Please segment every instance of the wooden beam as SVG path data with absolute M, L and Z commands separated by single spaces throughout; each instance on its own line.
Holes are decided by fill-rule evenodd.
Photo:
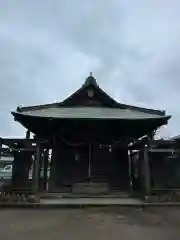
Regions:
M 14 148 L 16 147 L 12 148 L 8 148 L 2 147 L 1 149 L 0 147 L 0 151 L 1 153 L 5 153 L 8 152 L 6 153 L 20 152 L 36 152 L 36 147 L 26 148 Z
M 16 143 L 20 142 L 29 141 L 27 142 L 32 142 L 36 143 L 36 140 L 34 139 L 18 138 L 0 138 L 3 142 L 18 142 Z
M 168 145 L 172 146 L 173 144 L 175 147 L 176 141 L 172 140 L 150 140 L 150 144 L 153 149 L 154 146 L 154 148 L 158 146 L 164 145 L 168 146 Z M 127 148 L 137 150 L 141 148 L 144 145 L 148 143 L 148 140 L 136 140 L 134 145 L 131 145 Z
M 0 151 L 1 153 L 5 152 L 9 152 L 10 150 L 10 148 L 4 147 L 0 147 Z
M 22 143 L 26 142 L 30 143 L 28 142 L 35 143 L 38 141 L 36 139 L 32 139 L 20 138 L 0 138 L 0 140 L 4 143 L 2 144 L 6 145 L 6 143 Z M 43 143 L 47 143 L 50 141 L 47 139 L 43 139 L 39 141 L 41 144 Z
M 157 145 L 155 146 L 160 145 L 169 144 L 173 144 L 176 142 L 173 140 L 150 140 L 150 141 L 152 145 Z
M 149 152 L 156 153 L 176 153 L 180 152 L 179 150 L 173 149 L 149 149 Z

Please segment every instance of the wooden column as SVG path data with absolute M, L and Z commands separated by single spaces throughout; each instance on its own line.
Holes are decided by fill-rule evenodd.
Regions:
M 44 191 L 48 190 L 47 189 L 48 175 L 48 161 L 49 153 L 49 149 L 46 149 L 44 152 Z
M 42 154 L 44 150 L 44 148 L 43 150 L 41 145 L 40 150 L 39 165 L 39 179 L 38 190 L 41 191 L 43 190 L 43 184 L 44 186 L 43 181 L 42 176 L 43 178 L 42 173 L 42 172 L 44 161 L 43 163 L 44 159 Z
M 130 150 L 132 149 L 128 150 L 128 162 L 129 176 L 129 183 L 130 191 L 134 190 L 133 189 L 133 185 L 131 184 L 133 184 L 132 180 L 133 182 L 132 177 L 132 150 Z
M 26 139 L 30 139 L 30 130 L 27 130 L 26 133 Z
M 88 178 L 90 181 L 91 177 L 91 142 L 89 142 L 89 150 L 88 163 Z
M 35 194 L 37 194 L 39 190 L 39 177 L 40 163 L 41 153 L 40 148 L 40 144 L 38 140 L 37 139 L 36 146 L 36 155 L 34 161 L 34 182 L 33 180 L 34 184 L 34 190 Z
M 2 139 L 0 139 L 0 156 L 1 158 L 2 148 Z
M 150 169 L 148 155 L 149 150 L 148 149 L 148 145 L 145 145 L 144 148 L 143 163 L 143 167 L 144 183 L 144 192 L 146 196 L 150 195 L 151 191 L 151 187 L 150 174 Z
M 57 177 L 57 147 L 55 135 L 52 140 L 52 148 L 51 159 L 50 174 L 49 180 L 48 189 L 49 192 L 53 192 L 57 187 L 56 185 Z

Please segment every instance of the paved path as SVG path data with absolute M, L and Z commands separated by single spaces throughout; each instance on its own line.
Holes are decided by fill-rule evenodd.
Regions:
M 41 199 L 40 203 L 43 205 L 64 205 L 92 205 L 114 205 L 141 205 L 143 202 L 141 200 L 133 198 L 109 198 L 105 197 L 107 198 L 76 198 L 72 199 L 68 198 L 63 198 L 45 199 Z
M 79 209 L 65 209 L 43 210 L 0 210 L 0 239 L 12 240 L 50 240 L 48 239 L 57 240 L 72 240 L 108 240 L 106 239 L 114 240 L 118 239 L 129 240 L 133 239 L 136 240 L 180 240 L 180 208 L 150 208 L 152 209 L 125 208 L 111 207 L 97 208 Z

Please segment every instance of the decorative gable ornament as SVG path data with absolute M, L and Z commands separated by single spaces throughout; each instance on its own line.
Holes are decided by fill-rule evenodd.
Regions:
M 88 97 L 92 98 L 94 95 L 94 91 L 90 89 L 89 89 L 87 93 L 88 93 Z

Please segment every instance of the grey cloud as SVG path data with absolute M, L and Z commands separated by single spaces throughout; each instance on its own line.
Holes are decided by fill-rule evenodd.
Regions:
M 10 1 L 4 4 L 0 20 L 0 86 L 2 93 L 0 97 L 1 111 L 0 120 L 6 124 L 0 130 L 3 135 L 23 134 L 22 129 L 12 121 L 9 111 L 19 105 L 51 102 L 55 100 L 61 100 L 81 86 L 88 73 L 92 71 L 103 88 L 118 100 L 122 102 L 145 107 L 164 108 L 174 115 L 167 130 L 161 132 L 169 135 L 178 134 L 180 130 L 179 123 L 179 116 L 177 102 L 180 101 L 179 92 L 179 84 L 180 72 L 178 67 L 180 54 L 179 49 L 180 15 L 180 1 L 144 0 L 130 1 L 124 0 L 102 1 L 86 1 L 82 0 L 76 1 L 69 0 L 65 1 L 32 0 L 30 1 L 20 1 L 16 4 Z

